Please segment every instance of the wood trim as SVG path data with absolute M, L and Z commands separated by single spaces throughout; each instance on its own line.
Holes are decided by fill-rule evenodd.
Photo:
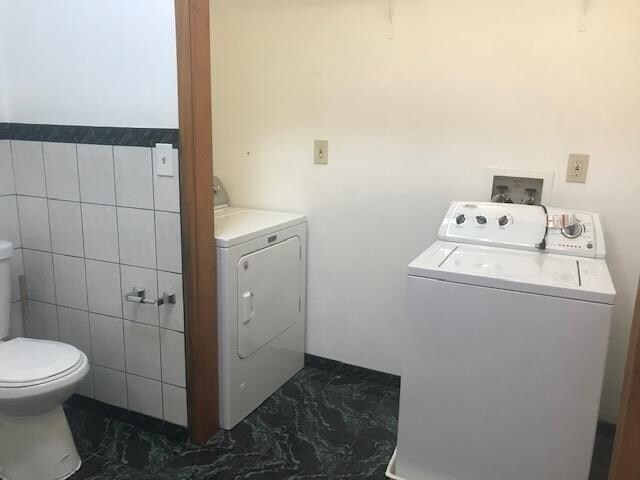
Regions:
M 199 444 L 206 442 L 219 428 L 217 297 L 215 242 L 214 238 L 212 140 L 210 63 L 209 0 L 175 0 L 178 73 L 179 120 L 181 159 L 180 179 L 182 228 L 186 362 L 189 436 L 192 442 Z
M 640 476 L 640 282 L 639 282 L 627 356 L 624 380 L 612 460 L 609 479 L 614 480 L 637 480 Z

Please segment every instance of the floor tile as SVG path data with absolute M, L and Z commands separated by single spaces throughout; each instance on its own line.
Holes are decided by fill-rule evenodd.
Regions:
M 115 444 L 121 442 L 126 435 L 133 427 L 122 423 L 116 420 L 102 416 L 90 411 L 81 410 L 74 413 L 68 416 L 70 427 L 79 453 L 83 459 L 101 450 L 111 448 Z
M 107 444 L 98 454 L 114 461 L 129 465 L 139 470 L 151 473 L 156 473 L 183 451 L 184 445 L 171 442 L 166 437 L 155 432 L 146 431 L 138 428 L 131 428 Z
M 334 479 L 384 479 L 386 469 L 395 447 L 395 443 L 383 440 L 374 440 L 359 438 L 355 443 L 344 460 L 338 467 L 334 474 Z

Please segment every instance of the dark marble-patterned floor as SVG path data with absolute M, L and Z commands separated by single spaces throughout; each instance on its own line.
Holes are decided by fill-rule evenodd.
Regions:
M 204 446 L 196 446 L 187 441 L 184 429 L 75 396 L 64 406 L 84 464 L 72 480 L 225 480 L 229 479 L 354 480 L 383 480 L 386 467 L 395 446 L 399 395 L 399 378 L 330 361 L 315 360 L 231 431 L 221 431 Z M 611 438 L 598 437 L 591 480 L 606 480 L 611 447 Z

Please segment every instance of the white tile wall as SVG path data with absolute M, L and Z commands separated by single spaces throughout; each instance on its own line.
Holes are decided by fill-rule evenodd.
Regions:
M 162 418 L 163 414 L 162 390 L 162 386 L 161 382 L 134 375 L 126 374 L 127 383 L 128 403 L 128 408 L 134 411 L 158 418 Z
M 116 201 L 118 206 L 143 208 L 150 209 L 154 209 L 151 148 L 131 147 L 114 147 L 115 172 L 116 190 Z
M 51 238 L 51 246 L 54 253 L 78 256 L 81 258 L 84 254 L 81 209 L 79 203 L 66 201 L 53 200 L 49 200 L 48 204 Z
M 15 185 L 15 180 L 12 162 L 10 140 L 0 140 L 0 195 L 16 194 Z
M 127 408 L 127 388 L 125 374 L 124 372 L 114 370 L 93 365 L 93 375 L 95 394 L 95 399 L 123 408 Z
M 57 317 L 56 306 L 51 304 L 30 300 L 28 303 L 28 313 L 30 333 L 33 338 L 49 340 L 59 340 L 59 335 Z
M 121 263 L 148 268 L 156 268 L 155 232 L 154 213 L 152 210 L 147 210 L 128 208 L 117 208 L 120 259 Z
M 47 198 L 30 197 L 18 195 L 18 208 L 22 245 L 23 247 L 38 250 L 47 251 L 51 251 L 51 244 L 49 220 Z
M 40 142 L 18 141 L 12 140 L 11 145 L 16 188 L 17 193 L 23 195 L 29 195 L 42 197 L 46 196 L 46 190 L 42 144 Z
M 111 205 L 115 205 L 115 187 L 113 159 L 113 150 L 111 146 L 78 144 L 77 149 L 81 201 L 86 202 Z
M 90 328 L 88 312 L 81 310 L 74 309 L 58 306 L 57 310 L 60 341 L 70 344 L 84 352 L 90 361 L 92 361 Z
M 156 230 L 157 234 L 156 238 L 158 261 L 158 269 L 173 272 L 182 272 L 181 244 L 180 215 L 175 213 L 156 211 Z
M 18 276 L 24 271 L 29 296 L 27 320 L 31 335 L 39 338 L 60 339 L 84 351 L 92 362 L 91 373 L 79 388 L 78 393 L 186 426 L 186 398 L 184 362 L 184 318 L 181 257 L 178 152 L 174 150 L 175 177 L 157 177 L 151 148 L 13 141 L 0 141 L 0 237 L 13 241 L 17 248 L 12 264 L 12 288 L 18 290 Z M 176 292 L 176 305 L 142 305 L 123 301 L 124 295 L 135 287 L 145 288 L 147 297 L 155 299 L 164 291 Z M 19 301 L 12 303 L 12 334 L 22 334 L 22 315 Z M 20 300 L 15 290 L 12 299 Z
M 43 150 L 47 195 L 49 198 L 75 201 L 80 201 L 76 148 L 76 144 L 44 142 L 43 145 Z
M 162 363 L 162 381 L 177 386 L 186 387 L 185 370 L 185 351 L 184 334 L 170 330 L 160 329 L 160 339 Z
M 109 367 L 116 370 L 124 371 L 125 367 L 124 339 L 123 334 L 123 320 L 119 318 L 91 313 L 89 315 L 91 338 L 91 347 L 93 363 L 104 367 Z
M 187 408 L 186 389 L 175 387 L 175 386 L 162 383 L 163 395 L 163 402 L 164 416 L 165 420 L 178 425 L 187 426 Z
M 161 380 L 161 365 L 159 328 L 135 322 L 124 320 L 125 355 L 126 357 L 126 371 L 134 374 L 157 380 Z
M 80 257 L 74 257 L 55 254 L 53 255 L 54 277 L 54 281 L 56 288 L 56 303 L 61 306 L 85 310 L 88 308 L 87 295 L 87 282 L 85 268 L 85 259 Z
M 21 247 L 21 239 L 16 195 L 7 195 L 5 196 L 0 196 L 0 234 L 2 238 L 14 244 L 14 247 Z
M 24 274 L 24 269 L 23 256 L 22 249 L 16 248 L 11 259 L 10 267 L 11 273 L 11 301 L 14 302 L 19 301 L 21 297 L 19 288 L 19 277 Z
M 119 262 L 118 238 L 118 232 L 116 212 L 116 207 L 103 205 L 91 204 L 82 204 L 82 213 L 85 254 L 86 258 L 115 262 Z
M 24 249 L 23 254 L 24 268 L 29 299 L 31 299 L 55 304 L 55 289 L 52 253 L 29 250 Z

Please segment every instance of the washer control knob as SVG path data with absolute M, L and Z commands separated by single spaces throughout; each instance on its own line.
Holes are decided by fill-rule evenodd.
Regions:
M 567 238 L 572 239 L 579 237 L 583 232 L 583 227 L 581 223 L 576 222 L 571 224 L 570 224 L 565 227 L 561 230 L 562 234 Z
M 455 220 L 458 225 L 459 225 L 465 222 L 466 220 L 466 218 L 464 214 L 460 214 L 456 216 Z
M 500 216 L 497 221 L 498 223 L 498 225 L 503 226 L 507 225 L 509 223 L 509 219 L 507 215 L 502 215 L 504 216 Z
M 483 225 L 487 223 L 487 217 L 483 215 L 479 215 L 475 217 L 477 218 L 476 219 L 477 223 Z

